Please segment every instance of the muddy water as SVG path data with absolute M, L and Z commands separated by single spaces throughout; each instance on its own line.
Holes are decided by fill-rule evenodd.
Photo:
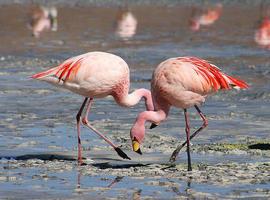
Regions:
M 253 40 L 256 23 L 260 15 L 258 6 L 253 6 L 234 4 L 225 5 L 221 19 L 214 25 L 194 33 L 188 29 L 188 20 L 191 10 L 188 4 L 177 4 L 173 6 L 149 5 L 133 4 L 130 8 L 138 23 L 136 33 L 131 39 L 123 39 L 115 34 L 116 18 L 119 8 L 115 5 L 106 5 L 69 6 L 62 3 L 58 7 L 58 32 L 47 31 L 41 34 L 40 38 L 33 38 L 28 26 L 31 4 L 0 5 L 0 115 L 0 149 L 1 153 L 0 172 L 0 196 L 13 199 L 40 198 L 42 194 L 44 199 L 59 198 L 88 199 L 89 197 L 102 198 L 142 199 L 147 198 L 196 198 L 203 197 L 213 199 L 217 198 L 258 197 L 265 198 L 269 197 L 270 178 L 269 169 L 269 153 L 252 153 L 244 151 L 214 152 L 200 150 L 200 145 L 215 143 L 239 143 L 254 140 L 266 140 L 269 136 L 270 102 L 269 51 L 258 47 Z M 228 73 L 246 80 L 250 86 L 250 90 L 222 92 L 210 97 L 202 109 L 209 119 L 209 127 L 193 141 L 194 146 L 193 153 L 194 173 L 186 174 L 186 153 L 181 153 L 176 166 L 167 169 L 167 161 L 170 154 L 179 142 L 184 140 L 184 118 L 181 110 L 172 109 L 168 120 L 153 130 L 147 130 L 147 135 L 142 149 L 145 153 L 141 158 L 130 151 L 129 130 L 138 112 L 144 109 L 143 102 L 131 109 L 119 108 L 111 98 L 95 100 L 90 120 L 93 125 L 123 147 L 133 159 L 129 162 L 120 160 L 104 142 L 87 130 L 83 129 L 84 156 L 93 159 L 96 164 L 80 167 L 76 167 L 76 141 L 75 116 L 83 98 L 74 94 L 28 78 L 32 74 L 56 65 L 70 56 L 94 50 L 105 51 L 117 54 L 124 58 L 130 66 L 131 74 L 131 90 L 142 87 L 149 88 L 152 71 L 158 63 L 169 57 L 190 55 L 198 56 L 211 61 Z M 201 123 L 200 119 L 191 108 L 191 126 L 198 127 Z

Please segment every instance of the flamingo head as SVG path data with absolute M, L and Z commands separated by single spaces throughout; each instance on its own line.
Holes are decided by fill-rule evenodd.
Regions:
M 137 153 L 142 154 L 140 147 L 141 143 L 142 144 L 145 134 L 145 129 L 144 124 L 137 123 L 139 122 L 137 120 L 136 122 L 132 128 L 131 127 L 130 136 L 132 141 L 132 145 L 133 151 Z

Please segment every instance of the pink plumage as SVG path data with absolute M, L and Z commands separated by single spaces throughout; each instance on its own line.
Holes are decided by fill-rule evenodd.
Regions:
M 270 19 L 267 15 L 266 17 L 264 17 L 261 23 L 255 33 L 254 39 L 257 44 L 264 48 L 270 49 Z
M 249 87 L 244 81 L 232 77 L 222 72 L 219 68 L 203 59 L 192 57 L 178 57 L 176 58 L 171 58 L 158 65 L 154 72 L 152 77 L 151 88 L 155 111 L 145 111 L 139 114 L 130 132 L 131 138 L 136 146 L 135 148 L 133 144 L 133 151 L 141 152 L 138 147 L 138 143 L 142 143 L 145 133 L 145 129 L 144 125 L 146 121 L 152 122 L 153 123 L 151 127 L 154 127 L 167 118 L 171 106 L 173 106 L 184 109 L 186 121 L 186 127 L 187 141 L 184 145 L 187 143 L 189 164 L 188 170 L 191 170 L 191 167 L 189 151 L 189 139 L 195 136 L 200 131 L 207 126 L 208 122 L 206 118 L 202 113 L 198 107 L 203 103 L 208 95 L 222 89 L 228 90 L 234 88 L 239 88 L 244 89 Z M 203 124 L 193 135 L 189 136 L 189 122 L 187 109 L 195 105 L 195 107 L 203 121 Z M 174 161 L 177 155 L 180 150 L 179 147 L 170 159 Z
M 142 88 L 137 90 L 130 94 L 128 94 L 130 85 L 129 74 L 129 68 L 126 62 L 118 56 L 109 53 L 101 52 L 90 52 L 85 54 L 84 54 L 68 59 L 58 66 L 43 72 L 38 73 L 32 76 L 32 78 L 48 82 L 54 85 L 65 88 L 73 92 L 81 95 L 85 97 L 85 99 L 77 115 L 78 148 L 78 160 L 81 165 L 82 162 L 80 132 L 80 122 L 81 122 L 101 137 L 116 150 L 121 157 L 129 159 L 129 157 L 118 147 L 112 143 L 112 142 L 90 125 L 87 119 L 93 99 L 94 98 L 102 98 L 111 95 L 119 105 L 127 107 L 136 105 L 142 97 L 144 97 L 147 110 L 153 110 L 153 105 L 150 91 Z M 81 115 L 86 104 L 87 104 L 86 113 L 82 120 Z
M 32 13 L 30 25 L 31 27 L 33 36 L 38 38 L 43 31 L 51 30 L 53 31 L 57 31 L 57 9 L 54 7 L 49 7 L 39 6 L 41 7 L 36 7 L 34 8 Z
M 230 76 L 223 73 L 219 68 L 214 65 L 209 63 L 205 60 L 194 57 L 180 57 L 169 59 L 163 62 L 158 66 L 153 74 L 151 87 L 152 89 L 152 96 L 154 96 L 156 101 L 160 101 L 161 98 L 163 105 L 165 100 L 168 105 L 172 105 L 183 109 L 188 108 L 195 105 L 199 105 L 205 101 L 205 96 L 211 93 L 213 93 L 221 89 L 227 90 L 236 87 L 243 88 L 247 88 L 247 84 L 243 81 L 234 78 Z
M 189 21 L 191 30 L 196 31 L 198 31 L 199 30 L 201 26 L 208 26 L 212 24 L 218 20 L 220 18 L 222 10 L 223 5 L 219 3 L 214 7 L 211 8 L 211 7 L 204 9 L 199 10 L 194 10 L 194 8 L 193 7 L 191 19 Z

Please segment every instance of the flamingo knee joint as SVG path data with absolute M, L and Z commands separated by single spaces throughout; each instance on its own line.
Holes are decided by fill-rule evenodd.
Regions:
M 85 125 L 87 125 L 89 122 L 87 118 L 83 118 L 82 120 L 82 124 Z

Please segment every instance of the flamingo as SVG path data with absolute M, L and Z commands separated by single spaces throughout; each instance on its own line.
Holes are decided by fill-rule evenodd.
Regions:
M 159 64 L 153 73 L 151 84 L 151 90 L 155 111 L 145 111 L 140 113 L 137 117 L 135 122 L 130 131 L 130 135 L 132 142 L 133 151 L 142 154 L 140 147 L 143 141 L 145 134 L 145 121 L 153 122 L 150 128 L 153 128 L 159 124 L 167 118 L 171 106 L 174 106 L 178 108 L 182 108 L 184 111 L 185 120 L 186 142 L 178 146 L 171 156 L 170 161 L 174 162 L 180 150 L 183 146 L 187 145 L 188 171 L 192 170 L 191 166 L 190 147 L 190 140 L 208 125 L 208 120 L 198 107 L 205 102 L 206 98 L 209 94 L 214 93 L 221 89 L 228 90 L 234 88 L 248 88 L 248 85 L 243 81 L 230 76 L 222 72 L 219 68 L 205 60 L 195 57 L 177 57 L 175 58 L 171 58 Z M 187 109 L 194 106 L 203 121 L 202 126 L 190 136 L 190 123 Z
M 137 20 L 135 16 L 130 12 L 128 8 L 124 8 L 124 9 L 121 8 L 118 13 L 117 20 L 116 34 L 124 40 L 127 40 L 131 38 L 135 35 L 137 27 Z
M 30 25 L 32 29 L 32 33 L 34 37 L 38 38 L 42 32 L 48 30 L 57 31 L 57 9 L 54 7 L 45 7 L 41 6 L 39 7 L 38 7 L 33 10 L 31 20 Z
M 221 14 L 223 5 L 219 3 L 214 7 L 212 8 L 208 8 L 205 10 L 200 11 L 199 15 L 195 10 L 192 10 L 192 15 L 190 21 L 190 26 L 191 30 L 196 31 L 198 31 L 199 30 L 201 25 L 204 26 L 208 26 L 212 24 L 217 20 L 218 20 Z
M 38 80 L 45 81 L 54 85 L 59 86 L 85 97 L 85 98 L 76 116 L 77 124 L 78 148 L 78 163 L 82 165 L 82 154 L 80 134 L 80 125 L 81 123 L 105 140 L 108 144 L 112 146 L 119 156 L 125 159 L 130 159 L 122 150 L 91 125 L 88 120 L 88 117 L 92 103 L 94 98 L 102 98 L 111 95 L 120 106 L 129 107 L 136 105 L 142 97 L 145 98 L 146 110 L 154 110 L 151 94 L 149 90 L 141 88 L 136 90 L 132 93 L 128 94 L 130 85 L 129 74 L 129 68 L 126 62 L 118 56 L 104 52 L 90 52 L 74 57 L 68 59 L 58 66 L 43 72 L 32 75 L 31 77 Z M 85 115 L 81 118 L 84 108 L 87 103 Z
M 256 43 L 262 47 L 270 49 L 270 18 L 267 16 L 265 16 L 259 26 L 255 33 L 255 35 L 254 39 Z

